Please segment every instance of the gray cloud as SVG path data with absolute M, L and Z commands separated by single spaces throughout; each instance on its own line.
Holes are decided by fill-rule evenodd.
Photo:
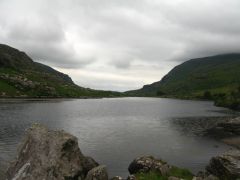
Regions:
M 133 0 L 129 1 L 115 0 L 110 1 L 108 0 L 67 0 L 38 0 L 34 1 L 28 0 L 0 0 L 0 41 L 25 51 L 35 60 L 45 63 L 58 68 L 74 77 L 79 84 L 96 88 L 126 90 L 134 88 L 138 88 L 147 83 L 159 80 L 164 74 L 174 66 L 186 60 L 193 58 L 218 54 L 236 52 L 240 52 L 240 10 L 239 12 L 240 2 L 237 0 L 204 0 L 200 1 L 184 0 Z

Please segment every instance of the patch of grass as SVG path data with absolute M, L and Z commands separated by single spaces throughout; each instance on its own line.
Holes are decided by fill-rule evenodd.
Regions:
M 193 175 L 188 169 L 184 169 L 176 167 L 173 166 L 171 169 L 169 174 L 171 175 L 169 176 L 173 176 L 185 179 L 186 180 L 192 180 L 193 176 Z
M 3 74 L 9 74 L 9 75 L 13 74 L 17 74 L 18 73 L 14 70 L 10 68 L 0 68 L 0 73 Z
M 1 80 L 0 81 L 0 93 L 3 94 L 1 93 L 6 93 L 6 95 L 15 95 L 16 94 L 16 90 L 15 87 L 12 86 L 5 82 Z
M 166 176 L 162 176 L 159 172 L 153 171 L 146 173 L 141 173 L 135 174 L 135 175 L 137 179 L 138 180 L 167 180 L 168 178 L 168 177 L 172 176 L 180 178 L 186 180 L 192 180 L 193 176 L 193 175 L 189 170 L 180 168 L 173 166 L 170 171 L 168 175 Z
M 161 176 L 161 174 L 157 172 L 150 172 L 148 173 L 139 173 L 135 175 L 137 179 L 138 180 L 166 180 L 169 179 L 165 176 Z

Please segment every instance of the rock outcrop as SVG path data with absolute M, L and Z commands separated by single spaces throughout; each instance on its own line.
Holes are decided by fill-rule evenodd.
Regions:
M 215 157 L 213 157 L 210 161 L 209 165 L 206 168 L 207 172 L 216 176 L 220 178 L 221 179 L 235 179 L 240 178 L 240 151 L 238 150 L 233 150 L 227 152 L 222 155 Z
M 72 180 L 82 180 L 86 178 L 89 173 L 93 171 L 96 175 L 96 169 L 94 169 L 100 165 L 90 157 L 85 157 L 80 150 L 78 146 L 77 138 L 63 131 L 49 131 L 46 127 L 36 124 L 28 130 L 24 139 L 19 149 L 18 156 L 14 162 L 12 162 L 6 173 L 8 180 Z M 100 173 L 101 177 L 100 180 L 107 180 L 107 174 L 104 170 L 104 177 Z

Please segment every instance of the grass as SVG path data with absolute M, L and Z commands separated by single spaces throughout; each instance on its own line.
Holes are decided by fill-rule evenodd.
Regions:
M 15 95 L 17 90 L 16 91 L 15 87 L 12 86 L 5 82 L 0 80 L 0 94 L 5 93 L 8 95 Z
M 137 179 L 138 180 L 167 180 L 169 179 L 165 176 L 166 177 L 162 176 L 161 175 L 161 174 L 157 172 L 150 172 L 148 173 L 139 173 L 135 175 Z
M 171 169 L 169 174 L 171 175 L 169 176 L 173 176 L 181 178 L 188 180 L 192 180 L 193 176 L 193 175 L 189 170 L 185 169 L 183 169 L 173 166 L 172 169 Z
M 106 91 L 94 90 L 80 87 L 72 83 L 64 81 L 62 78 L 50 73 L 41 73 L 36 71 L 30 70 L 26 70 L 20 71 L 18 72 L 10 68 L 0 68 L 0 74 L 7 75 L 9 75 L 9 77 L 18 77 L 20 76 L 29 80 L 40 83 L 41 84 L 37 86 L 32 88 L 30 87 L 25 87 L 18 83 L 12 82 L 7 82 L 7 80 L 0 79 L 0 97 L 2 93 L 6 93 L 7 96 L 14 97 L 18 96 L 21 94 L 27 95 L 27 97 L 61 97 L 70 98 L 93 97 L 117 97 L 122 96 L 122 94 L 117 92 Z M 45 87 L 49 87 L 55 89 L 55 91 L 50 91 Z M 18 85 L 17 87 L 14 85 Z
M 226 55 L 221 55 L 204 58 L 200 58 L 188 61 L 177 66 L 168 73 L 162 80 L 152 84 L 153 85 L 144 86 L 142 89 L 133 91 L 126 92 L 127 95 L 132 96 L 172 97 L 176 98 L 185 99 L 205 99 L 214 100 L 217 105 L 228 107 L 239 107 L 239 100 L 236 101 L 235 98 L 232 98 L 232 92 L 236 91 L 239 86 L 240 88 L 240 54 L 228 54 Z M 212 96 L 209 98 L 206 97 L 206 92 L 210 92 Z M 220 97 L 225 93 L 225 98 Z
M 151 171 L 147 173 L 141 173 L 135 174 L 135 175 L 137 179 L 138 180 L 167 180 L 168 178 L 168 177 L 172 176 L 180 178 L 186 180 L 192 180 L 193 176 L 193 175 L 189 170 L 180 168 L 173 166 L 170 171 L 168 175 L 166 176 L 162 176 L 159 172 L 153 171 Z

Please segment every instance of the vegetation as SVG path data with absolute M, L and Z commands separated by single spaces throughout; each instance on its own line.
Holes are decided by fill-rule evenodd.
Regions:
M 177 177 L 185 180 L 192 180 L 193 176 L 193 175 L 190 171 L 186 169 L 182 169 L 177 167 L 172 167 L 172 168 L 169 173 L 168 175 L 164 176 L 163 176 L 158 172 L 154 172 L 152 171 L 148 173 L 139 173 L 135 175 L 137 178 L 137 180 L 151 180 L 149 179 L 154 180 L 168 180 L 168 177 L 173 176 L 173 177 Z
M 240 86 L 237 90 L 233 91 L 232 92 L 228 94 L 223 94 L 225 93 L 215 95 L 214 99 L 215 101 L 215 105 L 218 106 L 228 107 L 235 110 L 240 110 Z
M 35 62 L 28 56 L 25 53 L 11 47 L 4 45 L 0 45 L 0 97 L 65 97 L 70 98 L 89 97 L 110 97 L 121 96 L 121 93 L 116 92 L 108 91 L 93 90 L 88 88 L 84 88 L 76 85 L 68 75 L 59 72 L 48 66 Z
M 169 97 L 189 99 L 203 99 L 214 100 L 216 105 L 225 106 L 230 108 L 234 107 L 235 109 L 239 107 L 239 91 L 238 91 L 240 84 L 240 54 L 227 54 L 223 55 L 220 55 L 209 57 L 194 59 L 185 62 L 177 66 L 170 71 L 167 75 L 162 78 L 162 80 L 149 85 L 145 85 L 142 89 L 131 91 L 126 92 L 126 95 L 131 96 L 150 96 Z

